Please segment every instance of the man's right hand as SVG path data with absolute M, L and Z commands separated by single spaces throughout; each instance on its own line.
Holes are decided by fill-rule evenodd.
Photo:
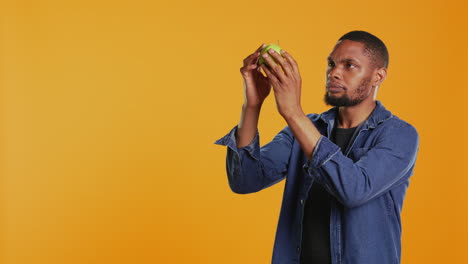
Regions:
M 271 90 L 271 86 L 267 78 L 262 74 L 261 69 L 257 64 L 261 49 L 263 49 L 267 44 L 262 44 L 255 52 L 251 54 L 243 60 L 243 65 L 240 69 L 241 74 L 244 80 L 244 105 L 247 107 L 258 107 L 262 105 L 264 100 L 269 94 Z

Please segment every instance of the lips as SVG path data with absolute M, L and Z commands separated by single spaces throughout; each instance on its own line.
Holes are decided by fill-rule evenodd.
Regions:
M 329 87 L 328 86 L 327 91 L 332 92 L 340 92 L 345 90 L 343 88 L 335 87 Z
M 326 85 L 327 91 L 332 92 L 340 92 L 344 90 L 345 90 L 344 86 L 341 85 L 336 83 L 330 83 Z

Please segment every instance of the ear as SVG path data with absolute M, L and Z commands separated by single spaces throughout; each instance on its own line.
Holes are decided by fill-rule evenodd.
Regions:
M 379 68 L 375 70 L 373 87 L 374 86 L 380 86 L 386 78 L 387 74 L 387 69 L 385 68 Z

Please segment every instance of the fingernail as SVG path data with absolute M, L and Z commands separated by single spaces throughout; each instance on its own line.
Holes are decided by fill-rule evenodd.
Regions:
M 269 57 L 268 56 L 268 54 L 264 53 L 263 56 L 265 58 Z

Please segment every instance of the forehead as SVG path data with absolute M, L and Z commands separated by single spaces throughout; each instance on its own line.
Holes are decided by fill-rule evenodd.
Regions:
M 368 56 L 364 53 L 364 47 L 365 47 L 363 43 L 349 40 L 344 40 L 337 42 L 337 43 L 330 54 L 329 53 L 329 58 L 333 59 L 335 61 L 340 61 L 346 59 L 354 59 L 360 62 L 368 62 L 369 60 Z

